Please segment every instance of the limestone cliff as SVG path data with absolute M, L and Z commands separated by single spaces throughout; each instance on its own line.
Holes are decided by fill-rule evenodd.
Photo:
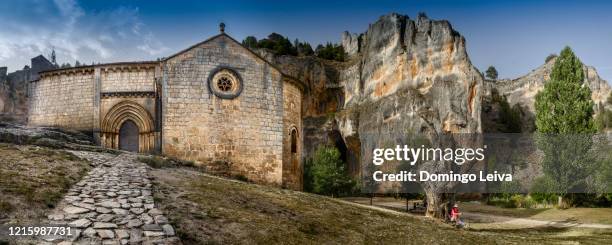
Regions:
M 392 14 L 383 16 L 369 27 L 365 33 L 357 36 L 358 48 L 352 59 L 358 60 L 353 65 L 341 71 L 340 82 L 344 89 L 344 107 L 336 117 L 339 129 L 349 149 L 359 145 L 358 158 L 361 166 L 371 165 L 373 148 L 415 143 L 421 138 L 435 147 L 442 147 L 458 143 L 464 145 L 474 143 L 473 139 L 455 137 L 481 131 L 481 96 L 483 88 L 483 79 L 480 73 L 471 63 L 467 55 L 464 37 L 454 30 L 448 21 L 440 20 L 431 20 L 421 14 L 415 21 L 405 15 Z M 449 164 L 430 162 L 418 165 L 419 169 L 433 172 L 448 171 Z M 449 191 L 453 186 L 444 186 L 428 182 L 421 185 L 428 193 Z M 344 35 L 351 38 L 350 42 L 345 39 L 344 44 L 355 45 L 355 35 Z M 437 200 L 430 200 L 434 206 Z M 355 50 L 348 46 L 346 50 Z
M 529 132 L 535 130 L 534 125 L 535 105 L 535 95 L 544 88 L 544 84 L 550 79 L 550 75 L 556 59 L 555 57 L 541 66 L 521 77 L 514 79 L 504 79 L 496 81 L 486 80 L 485 98 L 490 98 L 495 91 L 501 95 L 505 96 L 510 106 L 518 105 L 522 110 L 522 123 L 524 132 Z M 606 101 L 612 90 L 608 82 L 600 78 L 594 67 L 584 65 L 585 82 L 590 88 L 595 106 L 595 113 L 606 106 Z M 490 114 L 488 110 L 485 105 L 485 110 L 486 114 Z
M 465 39 L 453 29 L 448 21 L 431 20 L 421 15 L 415 20 L 403 15 L 391 14 L 381 17 L 362 34 L 343 33 L 342 45 L 349 56 L 348 62 L 330 62 L 311 57 L 276 56 L 260 50 L 260 54 L 280 67 L 284 72 L 305 82 L 308 87 L 303 108 L 305 117 L 304 124 L 305 147 L 304 152 L 307 159 L 317 145 L 328 142 L 334 143 L 341 151 L 353 174 L 359 176 L 364 171 L 361 167 L 372 161 L 372 148 L 388 143 L 398 144 L 406 140 L 407 135 L 423 135 L 431 142 L 440 142 L 439 135 L 446 133 L 481 133 L 480 113 L 483 78 L 469 60 L 465 46 Z

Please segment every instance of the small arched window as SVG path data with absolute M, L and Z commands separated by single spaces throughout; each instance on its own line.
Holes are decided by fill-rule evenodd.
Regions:
M 291 131 L 290 135 L 291 137 L 291 153 L 297 153 L 297 131 L 294 127 Z

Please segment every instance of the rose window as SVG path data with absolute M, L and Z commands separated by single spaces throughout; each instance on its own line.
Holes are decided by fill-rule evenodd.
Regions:
M 222 91 L 227 92 L 232 90 L 233 83 L 231 79 L 225 76 L 220 78 L 217 81 L 217 87 Z
M 232 99 L 238 96 L 242 92 L 243 86 L 241 78 L 239 74 L 235 71 L 231 69 L 227 68 L 219 68 L 212 72 L 208 80 L 209 90 L 215 95 L 223 99 Z

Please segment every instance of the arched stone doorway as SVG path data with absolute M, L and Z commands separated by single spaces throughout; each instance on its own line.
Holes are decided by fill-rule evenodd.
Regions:
M 139 130 L 137 125 L 131 120 L 126 120 L 122 125 L 119 131 L 119 149 L 127 151 L 135 152 L 139 152 Z
M 155 137 L 153 120 L 149 112 L 136 102 L 128 101 L 122 101 L 112 107 L 104 117 L 101 124 L 101 129 L 100 138 L 102 146 L 109 148 L 118 149 L 144 153 L 145 152 L 151 152 L 155 146 Z

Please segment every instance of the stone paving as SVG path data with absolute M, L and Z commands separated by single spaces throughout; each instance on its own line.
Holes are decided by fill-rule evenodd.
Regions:
M 156 208 L 151 191 L 151 182 L 149 178 L 146 165 L 136 160 L 136 154 L 125 153 L 118 156 L 96 153 L 75 151 L 74 154 L 82 158 L 88 159 L 94 167 L 83 179 L 72 187 L 58 206 L 48 217 L 49 223 L 72 227 L 74 236 L 55 240 L 47 238 L 47 244 L 176 244 L 180 243 L 173 228 L 164 214 Z

